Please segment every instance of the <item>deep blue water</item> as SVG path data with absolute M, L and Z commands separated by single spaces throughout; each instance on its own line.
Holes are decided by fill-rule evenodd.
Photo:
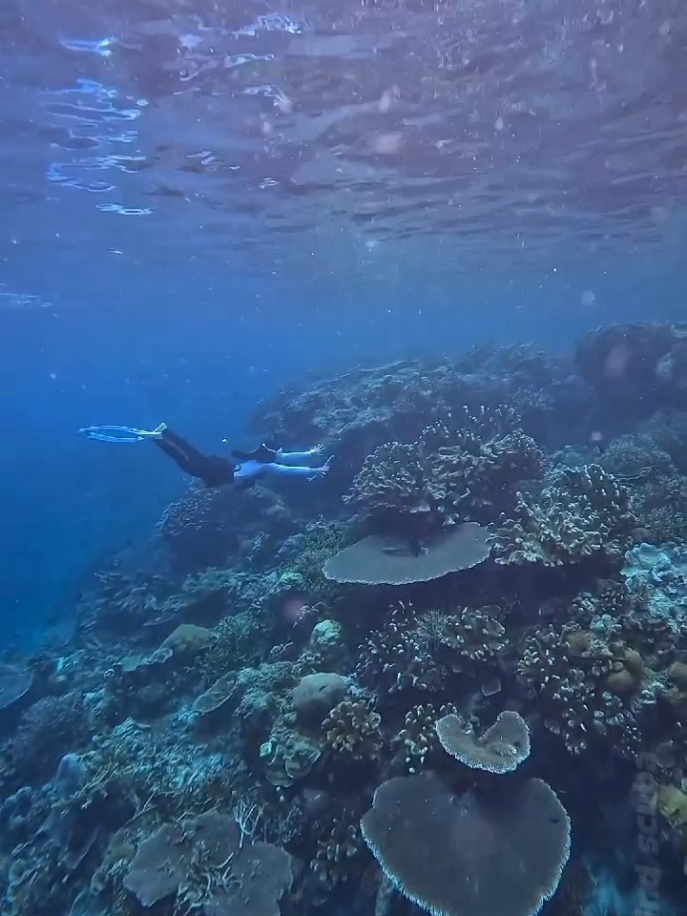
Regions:
M 684 199 L 687 188 L 687 15 L 680 3 L 482 3 L 461 11 L 452 4 L 226 4 L 84 4 L 16 0 L 0 10 L 0 247 L 1 485 L 0 572 L 3 629 L 37 630 L 68 598 L 91 563 L 148 530 L 168 500 L 186 485 L 180 474 L 147 445 L 105 447 L 78 438 L 77 427 L 102 421 L 151 426 L 163 419 L 211 450 L 245 439 L 247 420 L 260 399 L 315 372 L 420 352 L 456 352 L 481 342 L 535 341 L 556 350 L 569 349 L 580 331 L 611 321 L 684 318 L 687 287 Z

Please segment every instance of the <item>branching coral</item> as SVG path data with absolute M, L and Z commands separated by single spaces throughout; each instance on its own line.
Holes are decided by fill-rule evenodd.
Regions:
M 303 534 L 295 536 L 294 540 L 298 538 L 298 552 L 290 563 L 280 569 L 280 578 L 288 573 L 292 578 L 293 584 L 291 590 L 300 594 L 309 602 L 325 608 L 331 608 L 336 601 L 341 588 L 323 576 L 323 567 L 326 560 L 338 551 L 342 543 L 343 533 L 339 524 L 320 521 L 309 524 Z
M 525 639 L 522 654 L 517 664 L 517 678 L 536 699 L 544 726 L 550 731 L 561 736 L 568 751 L 574 755 L 583 753 L 590 744 L 600 742 L 626 756 L 632 756 L 638 750 L 640 735 L 631 698 L 638 688 L 637 663 L 634 656 L 628 657 L 624 648 L 610 646 L 590 632 L 571 625 L 556 629 L 553 625 L 541 629 Z M 622 685 L 618 676 L 625 669 L 633 685 L 626 685 L 624 674 Z
M 402 761 L 407 772 L 411 774 L 418 772 L 440 747 L 436 726 L 437 721 L 443 717 L 456 714 L 457 710 L 452 704 L 446 704 L 437 709 L 430 703 L 415 706 L 406 713 L 404 726 L 394 739 L 393 743 L 398 749 L 397 759 Z
M 500 613 L 499 608 L 461 608 L 450 614 L 432 610 L 414 618 L 412 606 L 399 604 L 392 611 L 384 627 L 372 633 L 360 649 L 356 672 L 361 682 L 376 694 L 382 703 L 405 691 L 433 693 L 438 697 L 450 698 L 450 692 L 462 678 L 469 678 L 473 688 L 475 679 L 479 682 L 495 677 L 498 668 L 499 656 L 506 644 L 504 627 L 497 617 Z
M 452 672 L 484 675 L 488 664 L 494 664 L 506 645 L 505 628 L 499 620 L 500 610 L 494 607 L 479 608 L 463 608 L 454 613 L 428 612 L 418 618 L 417 633 L 421 642 L 429 644 L 432 656 L 437 662 L 446 665 Z
M 372 704 L 363 701 L 345 700 L 335 706 L 324 721 L 325 745 L 332 751 L 357 760 L 376 760 L 385 744 L 381 730 L 381 717 Z
M 358 878 L 360 861 L 365 848 L 358 823 L 359 814 L 344 809 L 334 818 L 326 835 L 317 840 L 315 855 L 310 864 L 313 871 L 322 883 L 329 887 Z
M 355 671 L 360 681 L 377 695 L 380 700 L 406 690 L 428 691 L 441 688 L 441 670 L 435 663 L 427 647 L 418 634 L 411 610 L 402 604 L 393 609 L 386 624 L 380 630 L 374 631 L 360 648 Z
M 534 441 L 520 430 L 518 417 L 511 410 L 499 408 L 493 411 L 483 409 L 474 417 L 465 409 L 459 416 L 455 411 L 448 423 L 438 422 L 424 430 L 417 441 L 406 445 L 395 442 L 380 446 L 366 459 L 345 501 L 373 515 L 430 515 L 445 523 L 461 518 L 485 522 L 493 521 L 509 504 L 516 484 L 520 481 L 539 478 L 542 470 L 542 456 Z
M 494 545 L 494 555 L 497 563 L 508 565 L 562 566 L 581 562 L 592 557 L 602 557 L 616 564 L 621 563 L 626 549 L 631 545 L 636 522 L 630 507 L 630 495 L 627 489 L 597 464 L 581 468 L 565 468 L 556 472 L 549 484 L 536 497 L 519 492 L 513 519 L 502 514 Z

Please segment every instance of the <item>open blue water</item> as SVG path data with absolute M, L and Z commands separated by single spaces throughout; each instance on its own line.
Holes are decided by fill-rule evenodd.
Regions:
M 115 2 L 111 0 L 7 0 L 0 8 L 0 393 L 0 573 L 3 631 L 40 630 L 67 602 L 89 565 L 150 527 L 167 501 L 186 486 L 180 474 L 147 448 L 99 448 L 77 437 L 78 426 L 113 421 L 145 426 L 165 420 L 212 450 L 243 438 L 248 417 L 260 399 L 314 372 L 419 352 L 457 352 L 477 342 L 536 341 L 555 349 L 566 349 L 581 330 L 618 320 L 684 318 L 687 299 L 687 10 L 681 0 L 482 0 L 465 4 L 447 0 L 347 0 Z

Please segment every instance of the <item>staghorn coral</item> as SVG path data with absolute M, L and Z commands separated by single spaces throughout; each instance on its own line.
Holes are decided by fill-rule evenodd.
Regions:
M 199 663 L 199 668 L 207 679 L 217 679 L 225 674 L 256 663 L 259 659 L 263 648 L 260 623 L 252 613 L 247 611 L 225 616 L 213 630 L 215 638 L 204 654 Z
M 290 538 L 295 548 L 295 554 L 291 560 L 278 568 L 278 579 L 282 584 L 281 593 L 295 592 L 302 596 L 310 603 L 328 611 L 335 606 L 340 596 L 340 589 L 337 584 L 325 576 L 323 570 L 326 561 L 341 548 L 344 537 L 343 529 L 341 523 L 325 521 L 321 519 L 307 524 L 304 532 Z M 288 589 L 284 586 L 289 583 Z
M 157 817 L 175 820 L 188 812 L 215 805 L 232 795 L 232 784 L 246 769 L 239 756 L 229 748 L 222 751 L 194 741 L 192 733 L 182 718 L 172 718 L 170 729 L 153 729 L 140 726 L 130 718 L 105 734 L 96 736 L 83 759 L 89 774 L 86 783 L 75 798 L 84 809 L 104 799 L 108 805 L 120 808 L 139 818 L 147 811 L 153 810 Z
M 632 543 L 636 521 L 631 511 L 629 491 L 597 464 L 579 468 L 564 468 L 554 473 L 549 484 L 536 496 L 519 493 L 513 519 L 502 514 L 494 541 L 493 553 L 497 563 L 504 565 L 533 565 L 555 567 L 578 563 L 590 558 L 602 558 L 615 565 L 622 564 L 624 553 Z
M 325 746 L 331 751 L 358 760 L 377 760 L 384 745 L 384 740 L 381 730 L 381 717 L 370 702 L 344 700 L 335 706 L 330 712 L 323 724 L 325 739 Z
M 538 478 L 542 470 L 542 456 L 534 441 L 519 429 L 519 419 L 514 411 L 500 407 L 494 410 L 482 409 L 473 416 L 467 409 L 453 412 L 448 424 L 439 421 L 423 430 L 417 441 L 406 445 L 394 442 L 379 446 L 365 461 L 344 501 L 369 514 L 401 516 L 430 515 L 445 523 L 454 521 L 458 518 L 487 522 L 495 520 L 503 508 L 508 505 L 517 482 Z

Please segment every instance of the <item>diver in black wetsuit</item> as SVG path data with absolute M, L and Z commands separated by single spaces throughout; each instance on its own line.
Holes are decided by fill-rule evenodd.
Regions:
M 212 488 L 238 482 L 250 483 L 264 476 L 293 477 L 303 477 L 310 480 L 323 476 L 328 472 L 331 458 L 318 467 L 310 467 L 308 462 L 322 455 L 322 447 L 299 452 L 289 452 L 262 444 L 251 453 L 232 449 L 232 460 L 221 456 L 203 453 L 181 436 L 171 430 L 164 423 L 152 431 L 123 426 L 94 426 L 82 428 L 79 432 L 94 440 L 112 442 L 133 442 L 150 440 L 176 463 L 182 471 L 202 481 L 205 487 Z

